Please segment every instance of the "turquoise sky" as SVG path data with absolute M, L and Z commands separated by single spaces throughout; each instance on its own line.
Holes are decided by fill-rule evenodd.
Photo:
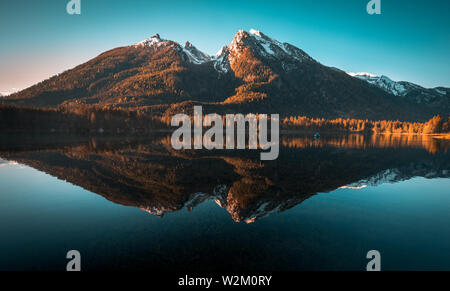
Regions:
M 188 40 L 205 52 L 213 54 L 222 46 L 229 43 L 237 30 L 255 28 L 276 39 L 296 45 L 325 65 L 337 67 L 350 72 L 367 72 L 386 75 L 395 80 L 408 80 L 427 87 L 444 86 L 450 87 L 450 1 L 432 1 L 382 0 L 382 15 L 370 15 L 366 14 L 366 5 L 370 0 L 252 1 L 184 1 L 82 0 L 82 15 L 67 15 L 66 8 L 67 0 L 14 1 L 0 0 L 0 93 L 24 88 L 86 61 L 104 51 L 112 48 L 132 44 L 158 32 L 162 37 L 183 43 Z

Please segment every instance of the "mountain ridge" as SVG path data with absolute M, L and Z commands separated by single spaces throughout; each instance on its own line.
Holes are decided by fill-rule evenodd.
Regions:
M 361 79 L 390 93 L 396 96 L 400 96 L 406 98 L 408 98 L 414 102 L 419 103 L 426 103 L 430 104 L 433 103 L 437 106 L 448 105 L 448 101 L 450 97 L 450 88 L 446 88 L 442 86 L 431 88 L 427 88 L 411 82 L 403 81 L 395 81 L 384 75 L 379 76 L 368 73 L 347 73 L 351 76 Z
M 184 46 L 174 41 L 161 38 L 158 34 L 132 45 L 109 50 L 89 61 L 63 73 L 2 99 L 2 103 L 36 107 L 77 106 L 81 104 L 131 108 L 140 107 L 152 107 L 152 111 L 162 115 L 168 110 L 172 113 L 177 110 L 185 111 L 194 104 L 204 105 L 207 111 L 224 112 L 238 112 L 279 113 L 284 116 L 301 115 L 312 117 L 338 118 L 425 120 L 436 114 L 448 115 L 450 110 L 448 94 L 438 100 L 428 98 L 417 88 L 404 98 L 358 77 L 353 77 L 338 69 L 328 67 L 319 63 L 302 50 L 290 44 L 280 42 L 252 28 L 250 32 L 239 30 L 229 44 L 224 46 L 214 57 L 204 53 L 187 41 Z M 398 87 L 407 85 L 399 83 Z

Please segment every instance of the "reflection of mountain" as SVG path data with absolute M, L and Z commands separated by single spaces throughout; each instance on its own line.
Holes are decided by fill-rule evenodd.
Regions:
M 419 176 L 427 178 L 431 178 L 446 177 L 450 176 L 449 169 L 430 169 L 433 165 L 426 161 L 419 163 L 412 163 L 399 168 L 388 169 L 374 175 L 370 177 L 366 178 L 354 183 L 345 186 L 345 188 L 360 189 L 367 186 L 373 186 L 385 183 L 390 183 L 402 181 L 410 179 Z
M 261 162 L 257 151 L 173 151 L 167 137 L 156 137 L 151 140 L 116 142 L 98 140 L 71 142 L 72 146 L 48 143 L 19 148 L 14 145 L 1 145 L 1 157 L 28 165 L 96 193 L 116 203 L 136 207 L 159 216 L 185 208 L 190 209 L 207 200 L 213 200 L 228 211 L 234 220 L 251 222 L 270 213 L 283 211 L 296 205 L 318 192 L 327 192 L 346 185 L 357 187 L 365 183 L 372 184 L 408 179 L 414 176 L 423 176 L 428 178 L 449 177 L 450 157 L 440 142 L 431 140 L 408 144 L 406 138 L 402 142 L 385 136 L 382 143 L 374 138 L 355 137 L 323 138 L 319 141 L 312 141 L 308 137 L 282 137 L 279 160 Z M 431 150 L 424 150 L 420 145 L 434 143 Z M 21 140 L 16 140 L 17 144 L 22 144 Z M 293 144 L 304 146 L 289 146 Z

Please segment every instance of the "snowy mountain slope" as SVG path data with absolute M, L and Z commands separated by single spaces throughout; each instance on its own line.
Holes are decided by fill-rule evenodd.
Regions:
M 384 75 L 379 76 L 368 73 L 347 73 L 351 76 L 365 81 L 393 95 L 402 97 L 416 103 L 428 105 L 436 107 L 443 106 L 447 108 L 449 107 L 450 97 L 450 88 L 439 87 L 435 88 L 425 88 L 419 85 L 410 82 L 402 81 L 397 82 Z
M 230 62 L 233 62 L 243 54 L 246 48 L 250 48 L 258 57 L 280 61 L 284 69 L 289 70 L 292 66 L 292 62 L 299 63 L 307 61 L 313 62 L 314 60 L 302 50 L 294 46 L 287 43 L 282 43 L 270 37 L 255 29 L 252 29 L 248 32 L 243 30 L 239 30 L 229 45 L 222 47 L 216 55 L 212 58 L 214 61 L 214 67 L 220 72 L 229 72 Z
M 211 61 L 213 59 L 208 55 L 200 51 L 193 45 L 188 41 L 186 42 L 184 47 L 179 44 L 179 43 L 169 40 L 162 39 L 159 34 L 156 34 L 151 37 L 144 40 L 133 45 L 133 47 L 151 47 L 155 48 L 166 47 L 170 47 L 174 48 L 178 51 L 183 53 L 187 58 L 188 60 L 194 64 L 200 64 Z
M 363 80 L 380 88 L 394 95 L 399 96 L 403 96 L 405 95 L 407 91 L 405 87 L 405 86 L 392 80 L 386 76 L 382 75 L 383 76 L 378 76 L 368 73 L 349 73 L 350 76 Z
M 212 60 L 211 56 L 208 55 L 199 50 L 189 42 L 187 41 L 183 49 L 183 52 L 187 54 L 191 62 L 196 64 L 200 64 L 211 61 Z

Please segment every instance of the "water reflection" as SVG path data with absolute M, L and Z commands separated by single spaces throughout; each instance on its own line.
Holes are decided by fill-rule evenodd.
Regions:
M 447 152 L 450 143 L 445 141 L 440 141 L 432 136 L 424 135 L 425 136 L 402 134 L 384 134 L 372 135 L 350 134 L 352 135 L 338 136 L 324 136 L 318 140 L 310 136 L 305 136 L 301 137 L 297 136 L 284 136 L 282 139 L 282 145 L 286 147 L 295 148 L 317 147 L 330 146 L 348 148 L 356 148 L 360 149 L 373 148 L 402 148 L 409 147 L 422 148 L 431 153 L 436 153 L 440 151 Z
M 417 176 L 429 178 L 449 177 L 450 157 L 447 152 L 449 143 L 428 137 L 401 135 L 373 135 L 323 136 L 318 140 L 311 136 L 282 135 L 279 159 L 272 161 L 260 161 L 259 151 L 232 150 L 208 151 L 190 150 L 176 151 L 171 148 L 170 135 L 137 138 L 110 139 L 106 138 L 48 137 L 14 137 L 2 138 L 0 144 L 0 157 L 7 160 L 25 164 L 88 190 L 118 204 L 136 207 L 154 215 L 161 216 L 185 208 L 191 210 L 204 201 L 213 201 L 228 212 L 234 221 L 250 223 L 262 217 L 291 208 L 319 192 L 327 192 L 340 188 L 361 189 L 368 185 L 405 180 Z

